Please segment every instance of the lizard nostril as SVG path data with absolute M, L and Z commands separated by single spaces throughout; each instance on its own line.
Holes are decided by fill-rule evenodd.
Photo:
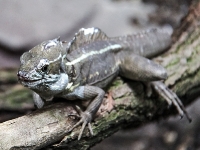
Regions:
M 18 77 L 21 76 L 21 71 L 18 71 L 17 74 Z
M 20 77 L 24 76 L 24 73 L 22 71 L 18 71 L 17 76 L 19 77 L 22 76 Z
M 25 72 L 21 71 L 18 71 L 17 75 L 20 80 L 27 80 L 28 79 Z

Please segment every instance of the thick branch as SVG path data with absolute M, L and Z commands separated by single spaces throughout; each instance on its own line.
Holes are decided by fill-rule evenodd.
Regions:
M 122 128 L 130 125 L 135 127 L 153 120 L 158 119 L 162 116 L 169 116 L 171 110 L 167 109 L 167 105 L 165 101 L 154 97 L 148 98 L 145 95 L 143 85 L 140 83 L 128 80 L 122 81 L 118 77 L 108 89 L 109 92 L 92 125 L 94 131 L 94 135 L 92 138 L 86 130 L 81 140 L 77 142 L 77 136 L 80 129 L 75 129 L 72 133 L 67 133 L 77 120 L 72 117 L 68 117 L 68 114 L 75 113 L 74 104 L 68 103 L 70 102 L 53 104 L 41 110 L 38 110 L 28 115 L 2 123 L 0 125 L 1 132 L 0 133 L 0 149 L 21 148 L 39 149 L 46 146 L 54 144 L 53 148 L 61 148 L 65 146 L 65 149 L 86 149 Z M 200 18 L 197 14 L 194 18 L 198 24 L 189 24 L 188 26 L 191 30 L 178 38 L 178 42 L 173 45 L 170 51 L 155 59 L 168 69 L 169 77 L 166 81 L 166 84 L 170 86 L 186 104 L 198 96 L 198 92 L 200 92 L 200 62 L 198 57 L 200 54 L 200 28 L 199 24 Z M 197 10 L 200 4 L 192 8 Z M 62 143 L 58 144 L 64 137 L 66 138 Z

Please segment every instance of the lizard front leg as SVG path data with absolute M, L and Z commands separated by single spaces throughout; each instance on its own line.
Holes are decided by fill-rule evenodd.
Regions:
M 71 131 L 75 128 L 81 124 L 82 124 L 82 127 L 79 134 L 78 140 L 80 139 L 84 130 L 87 124 L 91 134 L 93 135 L 93 133 L 90 122 L 92 121 L 94 115 L 95 115 L 99 108 L 101 104 L 104 97 L 105 93 L 101 88 L 93 86 L 85 85 L 87 86 L 80 86 L 75 89 L 72 93 L 66 95 L 66 98 L 70 99 L 74 99 L 77 98 L 81 100 L 92 100 L 91 102 L 84 112 L 79 109 L 80 116 L 80 120 L 71 128 Z
M 34 103 L 39 109 L 43 107 L 44 106 L 46 101 L 51 101 L 56 94 L 60 93 L 65 90 L 65 89 L 68 84 L 68 75 L 64 73 L 62 73 L 59 75 L 59 79 L 56 82 L 45 87 L 46 89 L 47 87 L 48 91 L 47 93 L 43 92 L 38 92 L 40 93 L 34 92 L 33 93 L 33 97 Z M 55 74 L 54 76 L 51 76 L 55 78 L 56 77 L 58 78 Z M 43 88 L 42 90 L 44 90 Z
M 146 58 L 136 55 L 132 55 L 124 58 L 121 62 L 119 66 L 120 68 L 120 75 L 121 75 L 127 78 L 139 81 L 147 82 L 146 83 L 152 86 L 149 87 L 151 87 L 162 97 L 171 105 L 172 104 L 175 106 L 181 117 L 183 117 L 183 114 L 185 114 L 188 120 L 191 121 L 191 119 L 185 109 L 181 101 L 174 92 L 169 89 L 160 81 L 158 80 L 163 80 L 167 78 L 167 74 L 164 68 L 161 66 Z
M 35 92 L 33 92 L 33 97 L 34 105 L 39 109 L 43 107 L 45 103 L 44 104 L 44 100 L 40 97 L 40 95 Z

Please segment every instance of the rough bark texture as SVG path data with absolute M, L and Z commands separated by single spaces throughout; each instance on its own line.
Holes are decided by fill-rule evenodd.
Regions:
M 79 142 L 77 138 L 80 128 L 75 129 L 72 133 L 67 133 L 72 125 L 78 120 L 73 117 L 68 117 L 68 114 L 75 113 L 74 105 L 68 102 L 52 104 L 41 110 L 34 111 L 28 115 L 1 123 L 0 126 L 0 149 L 40 149 L 52 145 L 51 147 L 55 149 L 86 149 L 90 147 L 123 128 L 128 126 L 137 127 L 154 120 L 157 120 L 162 117 L 166 117 L 175 112 L 176 112 L 174 108 L 167 109 L 167 104 L 163 99 L 159 99 L 155 96 L 148 98 L 145 95 L 145 89 L 141 83 L 125 80 L 117 78 L 108 89 L 108 93 L 104 100 L 104 102 L 97 115 L 92 125 L 94 132 L 94 137 L 90 136 L 87 129 Z M 184 18 L 182 25 L 174 34 L 175 43 L 168 52 L 156 58 L 155 60 L 160 62 L 167 69 L 169 77 L 165 82 L 183 100 L 185 104 L 191 103 L 193 99 L 197 97 L 200 91 L 200 63 L 199 59 L 200 51 L 200 1 L 196 0 L 191 7 L 188 16 Z M 0 99 L 8 99 L 12 101 L 19 95 L 23 97 L 22 100 L 31 98 L 30 92 L 23 88 L 16 88 L 17 85 L 11 89 L 12 93 L 3 93 L 0 95 Z M 13 75 L 12 72 L 10 76 L 5 75 L 5 77 L 1 82 L 9 82 Z M 7 106 L 4 102 L 1 106 Z M 14 105 L 15 107 L 24 107 Z

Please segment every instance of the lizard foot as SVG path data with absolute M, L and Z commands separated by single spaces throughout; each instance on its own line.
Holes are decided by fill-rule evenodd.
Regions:
M 74 114 L 70 114 L 67 116 L 74 116 L 80 118 L 80 119 L 70 130 L 70 132 L 75 128 L 82 124 L 82 125 L 78 138 L 78 140 L 80 140 L 82 136 L 84 130 L 87 124 L 91 135 L 93 135 L 93 131 L 91 125 L 91 123 L 90 123 L 92 119 L 92 115 L 88 112 L 85 111 L 84 113 L 76 104 L 77 113 L 78 111 L 79 115 Z
M 193 121 L 192 120 L 185 109 L 185 108 L 181 101 L 176 94 L 167 87 L 166 86 L 163 82 L 157 81 L 153 82 L 150 82 L 150 86 L 153 87 L 154 90 L 162 97 L 166 100 L 169 105 L 169 106 L 173 104 L 176 108 L 179 113 L 179 114 L 181 117 L 182 118 L 184 114 L 185 114 L 189 122 Z

